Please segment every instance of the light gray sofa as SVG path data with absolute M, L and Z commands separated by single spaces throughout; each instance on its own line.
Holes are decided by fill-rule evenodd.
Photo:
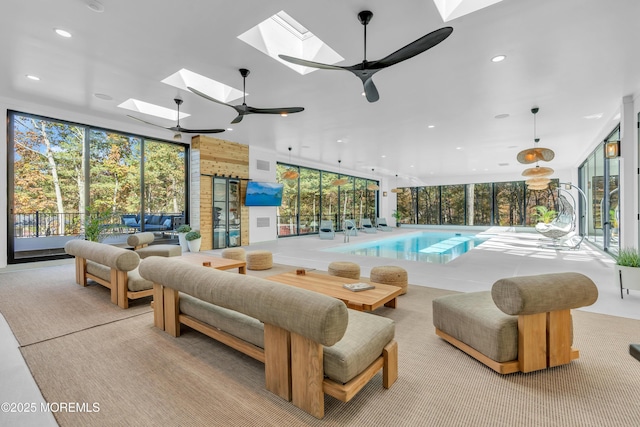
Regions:
M 93 280 L 111 290 L 111 302 L 125 309 L 128 308 L 129 300 L 153 295 L 153 283 L 142 278 L 137 270 L 140 260 L 139 255 L 133 251 L 105 244 L 83 240 L 70 240 L 65 245 L 65 253 L 75 256 L 76 282 L 83 286 L 87 286 L 87 279 Z
M 490 291 L 457 294 L 440 297 L 433 300 L 433 321 L 437 335 L 501 374 L 533 371 L 566 364 L 579 357 L 579 351 L 573 348 L 573 325 L 570 310 L 592 304 L 597 300 L 598 290 L 592 280 L 581 274 L 568 272 L 506 278 L 496 281 Z
M 188 264 L 172 258 L 149 257 L 141 261 L 140 275 L 154 284 L 154 325 L 175 337 L 179 336 L 182 323 L 264 363 L 267 389 L 318 418 L 324 417 L 324 395 L 328 394 L 346 403 L 382 369 L 383 387 L 388 388 L 397 380 L 397 344 L 394 339 L 395 326 L 392 320 L 379 316 L 347 309 L 342 301 L 325 295 L 254 277 Z

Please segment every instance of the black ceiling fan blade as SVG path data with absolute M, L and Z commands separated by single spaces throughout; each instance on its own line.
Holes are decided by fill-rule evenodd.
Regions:
M 368 101 L 371 102 L 375 102 L 379 100 L 379 94 L 375 85 L 371 77 L 370 77 L 363 82 L 365 94 Z
M 126 116 L 136 120 L 137 120 L 146 124 L 164 129 L 168 130 L 172 130 L 174 128 L 169 128 L 144 120 L 134 116 L 128 115 Z
M 187 87 L 187 89 L 196 94 L 210 101 L 223 105 L 233 108 L 235 108 L 233 105 L 225 103 L 210 96 L 196 89 L 191 87 Z
M 281 55 L 277 55 L 282 59 L 286 61 L 297 65 L 315 68 L 333 70 L 345 70 L 344 67 L 326 64 L 310 61 L 289 56 L 280 54 Z
M 214 133 L 220 133 L 225 131 L 225 129 L 188 129 L 180 127 L 175 127 L 170 129 L 174 131 L 174 132 L 187 133 L 207 134 Z
M 304 111 L 304 107 L 297 107 L 275 108 L 261 108 L 247 107 L 247 113 L 266 114 L 289 114 Z
M 370 64 L 371 68 L 382 68 L 390 66 L 413 57 L 435 46 L 446 39 L 453 31 L 453 27 L 443 27 L 428 34 L 401 48 L 393 53 L 382 59 L 377 61 L 374 61 Z
M 235 124 L 241 122 L 243 118 L 245 113 L 239 113 L 237 117 L 232 120 L 231 124 Z

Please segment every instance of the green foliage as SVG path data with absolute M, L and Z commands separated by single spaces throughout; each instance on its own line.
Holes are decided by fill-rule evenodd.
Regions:
M 177 230 L 178 233 L 187 233 L 193 230 L 191 228 L 188 224 L 183 224 L 178 227 Z
M 395 221 L 400 221 L 400 220 L 402 217 L 399 211 L 398 210 L 394 210 L 393 214 L 392 212 L 392 217 L 397 220 Z
M 617 261 L 617 265 L 631 267 L 640 267 L 640 252 L 635 248 L 622 248 L 618 254 Z
M 545 206 L 539 205 L 534 207 L 536 212 L 532 215 L 535 221 L 539 222 L 548 223 L 554 220 L 557 216 L 557 212 L 553 209 L 549 209 Z
M 201 238 L 201 234 L 198 230 L 194 230 L 189 232 L 185 235 L 185 239 L 188 241 L 192 241 Z
M 84 235 L 85 239 L 94 242 L 101 242 L 109 235 L 113 235 L 112 230 L 113 232 L 114 225 L 108 223 L 111 217 L 111 215 L 107 212 L 93 212 L 90 208 L 85 216 L 84 227 Z

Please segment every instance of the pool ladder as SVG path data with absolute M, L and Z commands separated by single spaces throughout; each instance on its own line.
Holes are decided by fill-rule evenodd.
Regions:
M 353 232 L 354 234 L 357 233 L 355 222 L 351 220 L 345 220 L 344 223 L 344 243 L 348 243 L 350 234 Z

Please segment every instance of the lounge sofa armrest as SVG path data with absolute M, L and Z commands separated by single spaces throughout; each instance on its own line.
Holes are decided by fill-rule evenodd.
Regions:
M 127 240 L 127 244 L 130 246 L 137 247 L 141 246 L 146 245 L 153 242 L 155 238 L 154 234 L 151 232 L 143 232 L 141 233 L 136 233 L 128 236 Z
M 594 304 L 598 297 L 598 289 L 592 280 L 583 274 L 567 272 L 565 273 L 557 273 L 515 277 L 501 279 L 494 283 L 491 293 L 495 305 L 506 314 L 513 315 L 527 315 L 578 308 Z
M 328 296 L 250 276 L 242 276 L 214 269 L 197 267 L 176 259 L 157 257 L 148 257 L 141 262 L 139 270 L 142 277 L 153 282 L 190 295 L 201 300 L 248 315 L 261 321 L 301 335 L 317 343 L 327 346 L 331 346 L 338 342 L 345 334 L 349 319 L 348 311 L 344 303 Z
M 139 255 L 133 251 L 128 250 L 105 244 L 82 240 L 70 240 L 65 245 L 65 252 L 74 256 L 91 260 L 119 271 L 131 271 L 138 267 L 140 260 Z

